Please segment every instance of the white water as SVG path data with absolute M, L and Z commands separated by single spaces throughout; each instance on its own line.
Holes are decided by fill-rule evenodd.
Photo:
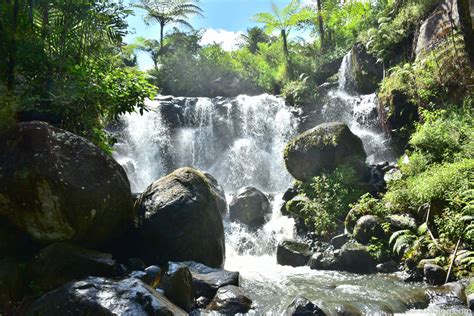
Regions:
M 252 185 L 266 192 L 279 192 L 272 197 L 273 211 L 264 227 L 256 232 L 251 232 L 241 225 L 225 220 L 226 246 L 226 269 L 240 272 L 242 285 L 257 306 L 257 314 L 280 314 L 296 295 L 304 295 L 328 311 L 334 311 L 337 304 L 344 303 L 355 306 L 365 313 L 382 313 L 386 311 L 405 311 L 418 295 L 424 296 L 424 289 L 418 285 L 409 285 L 399 282 L 396 277 L 379 275 L 363 276 L 340 272 L 311 270 L 307 267 L 295 268 L 277 265 L 275 252 L 277 243 L 284 238 L 295 238 L 294 220 L 280 215 L 281 193 L 291 185 L 291 178 L 284 168 L 282 157 L 285 144 L 297 133 L 297 120 L 281 99 L 270 95 L 253 96 L 241 96 L 231 99 L 187 98 L 174 98 L 170 100 L 148 101 L 151 111 L 141 116 L 137 114 L 125 115 L 122 119 L 123 126 L 116 149 L 115 157 L 125 168 L 131 182 L 133 192 L 140 192 L 153 181 L 179 167 L 191 166 L 211 173 L 229 194 L 242 186 Z M 329 102 L 324 106 L 322 121 L 345 121 L 353 132 L 362 138 L 370 162 L 393 159 L 382 133 L 376 126 L 374 114 L 376 103 L 376 95 L 356 96 L 347 91 L 347 74 L 350 66 L 350 60 L 347 56 L 341 66 L 339 88 L 329 91 Z

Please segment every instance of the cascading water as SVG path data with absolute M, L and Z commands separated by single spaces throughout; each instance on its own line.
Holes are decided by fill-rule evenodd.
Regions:
M 268 95 L 255 96 L 241 96 L 234 98 L 178 98 L 164 97 L 147 103 L 151 110 L 143 115 L 129 114 L 122 117 L 115 157 L 125 168 L 135 192 L 140 192 L 153 181 L 179 167 L 191 166 L 211 173 L 229 194 L 244 186 L 252 185 L 266 192 L 272 192 L 273 212 L 264 226 L 259 231 L 249 231 L 245 226 L 225 220 L 226 244 L 226 269 L 240 272 L 241 284 L 257 306 L 256 313 L 273 315 L 281 313 L 296 295 L 303 295 L 327 310 L 334 310 L 338 304 L 348 304 L 356 307 L 364 313 L 402 312 L 414 306 L 420 296 L 425 297 L 425 289 L 419 285 L 403 284 L 395 276 L 383 275 L 363 276 L 340 272 L 311 270 L 307 267 L 296 268 L 277 265 L 275 252 L 277 243 L 284 238 L 294 238 L 294 220 L 281 215 L 281 192 L 291 185 L 291 178 L 284 168 L 282 156 L 285 144 L 297 133 L 298 120 L 282 99 Z M 328 91 L 328 98 L 318 122 L 343 121 L 363 140 L 369 162 L 393 159 L 382 133 L 376 126 L 376 95 L 351 95 L 348 83 L 348 73 L 351 67 L 350 58 L 346 55 L 339 71 L 339 88 Z

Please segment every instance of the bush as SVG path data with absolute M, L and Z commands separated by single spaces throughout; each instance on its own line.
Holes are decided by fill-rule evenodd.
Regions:
M 351 205 L 351 210 L 347 215 L 345 219 L 345 226 L 348 231 L 352 232 L 358 219 L 365 215 L 374 215 L 383 218 L 387 213 L 383 206 L 382 202 L 378 199 L 374 198 L 370 193 L 366 193 L 360 197 L 360 198 L 356 203 Z
M 388 241 L 384 239 L 378 239 L 374 237 L 372 237 L 369 243 L 367 248 L 369 253 L 374 259 L 377 262 L 382 263 L 380 262 L 385 262 L 390 260 L 392 256 L 392 252 L 389 245 Z
M 310 200 L 304 204 L 299 215 L 304 218 L 306 225 L 312 228 L 322 237 L 327 237 L 334 233 L 349 211 L 349 204 L 357 200 L 362 192 L 357 187 L 357 179 L 355 171 L 349 166 L 341 166 L 329 173 L 324 173 L 319 176 L 313 178 L 310 182 L 302 183 L 298 182 L 298 189 L 304 193 Z

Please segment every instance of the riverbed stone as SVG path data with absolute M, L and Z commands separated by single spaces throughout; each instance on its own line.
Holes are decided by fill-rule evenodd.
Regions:
M 339 122 L 326 123 L 321 124 L 297 136 L 287 144 L 284 153 L 284 158 L 287 170 L 296 179 L 303 181 L 307 181 L 318 175 L 324 170 L 330 171 L 335 169 L 339 165 L 352 162 L 357 163 L 365 161 L 366 156 L 361 139 L 351 132 L 349 128 L 345 123 Z
M 132 247 L 138 248 L 139 256 L 148 263 L 165 264 L 169 261 L 184 261 L 191 260 L 203 263 L 211 267 L 220 267 L 224 264 L 225 250 L 224 231 L 222 218 L 215 194 L 210 188 L 209 182 L 203 173 L 191 168 L 180 168 L 150 185 L 142 194 L 137 202 L 139 217 L 139 221 L 135 239 Z
M 362 244 L 366 244 L 370 242 L 371 238 L 381 239 L 385 237 L 385 233 L 381 225 L 382 221 L 379 217 L 372 215 L 365 215 L 358 219 L 354 228 L 353 234 L 355 239 Z
M 261 226 L 265 223 L 265 215 L 270 214 L 271 212 L 271 205 L 266 195 L 255 187 L 244 187 L 234 194 L 229 205 L 229 210 L 230 220 L 239 222 L 247 225 L 251 228 L 257 228 Z
M 170 262 L 166 271 L 162 277 L 159 287 L 164 290 L 164 295 L 172 302 L 187 312 L 190 312 L 194 306 L 194 288 L 192 275 L 187 266 L 178 263 Z
M 216 311 L 222 314 L 232 315 L 239 313 L 247 313 L 251 308 L 252 304 L 252 300 L 247 296 L 242 288 L 232 285 L 228 285 L 223 287 L 219 288 L 215 296 L 209 305 L 207 310 Z
M 431 263 L 426 263 L 423 268 L 424 277 L 429 284 L 436 285 L 440 285 L 444 284 L 446 279 L 447 273 L 441 266 Z
M 293 240 L 283 240 L 278 244 L 277 249 L 277 263 L 281 265 L 287 265 L 295 267 L 308 265 L 307 264 L 312 254 L 310 247 L 307 244 Z
M 355 273 L 370 273 L 375 271 L 375 267 L 376 265 L 374 260 L 367 250 L 367 247 L 355 242 L 347 242 L 341 249 L 339 253 L 342 270 Z
M 297 296 L 290 304 L 287 308 L 284 314 L 286 316 L 309 316 L 314 315 L 323 316 L 327 315 L 319 307 L 312 302 L 306 298 L 302 296 Z
M 180 263 L 188 267 L 191 273 L 196 297 L 205 297 L 209 299 L 209 300 L 213 298 L 219 288 L 224 286 L 229 285 L 239 286 L 240 278 L 239 272 L 235 272 L 229 271 L 223 269 L 215 268 L 208 267 L 200 263 L 189 261 L 185 262 Z
M 133 224 L 134 212 L 129 182 L 124 170 L 117 162 L 89 141 L 79 136 L 52 126 L 44 122 L 21 122 L 0 136 L 0 210 L 0 214 L 8 219 L 35 241 L 44 244 L 60 241 L 72 241 L 84 244 L 103 244 L 121 233 Z
M 341 270 L 340 257 L 336 255 L 332 249 L 327 249 L 322 252 L 315 252 L 311 257 L 308 263 L 311 269 L 318 270 Z
M 116 315 L 173 315 L 182 316 L 187 315 L 187 313 L 173 304 L 165 297 L 138 279 L 131 278 L 120 280 L 113 280 L 95 277 L 89 277 L 82 280 L 68 283 L 59 288 L 44 295 L 32 303 L 26 310 L 26 315 L 97 315 L 101 316 Z
M 42 249 L 34 259 L 31 270 L 35 284 L 43 290 L 50 290 L 71 281 L 81 279 L 88 276 L 113 277 L 118 275 L 118 267 L 116 262 L 112 259 L 112 255 L 94 250 L 84 248 L 68 243 L 63 242 L 52 244 Z

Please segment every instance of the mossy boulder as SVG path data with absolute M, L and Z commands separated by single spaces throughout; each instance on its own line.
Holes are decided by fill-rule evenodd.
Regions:
M 296 179 L 303 181 L 308 181 L 313 177 L 318 175 L 323 171 L 333 171 L 338 165 L 345 164 L 359 164 L 365 161 L 366 156 L 361 139 L 351 132 L 349 128 L 345 123 L 337 122 L 332 122 L 319 125 L 297 136 L 287 144 L 284 154 L 284 158 L 287 170 Z
M 308 265 L 307 264 L 311 257 L 312 253 L 310 248 L 307 244 L 293 240 L 283 240 L 278 244 L 277 249 L 277 263 L 281 265 L 287 265 L 295 267 Z
M 356 242 L 348 242 L 341 248 L 339 257 L 340 257 L 341 270 L 350 272 L 355 273 L 360 273 L 362 274 L 375 272 L 376 267 L 376 263 L 370 254 L 366 247 Z
M 379 217 L 371 215 L 365 215 L 359 219 L 356 223 L 353 233 L 354 238 L 359 242 L 363 244 L 368 244 L 372 238 L 381 239 L 385 237 L 385 233 L 381 225 L 383 221 Z
M 43 122 L 34 121 L 18 124 L 0 136 L 0 215 L 5 217 L 21 230 L 25 232 L 35 241 L 46 244 L 58 241 L 72 241 L 84 244 L 103 244 L 133 224 L 134 212 L 129 181 L 122 167 L 113 159 L 86 139 Z
M 190 168 L 180 168 L 156 181 L 149 186 L 141 195 L 137 202 L 139 218 L 137 227 L 133 241 L 132 248 L 140 253 L 136 254 L 148 263 L 155 264 L 165 264 L 169 261 L 197 261 L 212 267 L 220 267 L 224 264 L 225 248 L 223 222 L 216 196 L 207 177 L 200 171 Z

